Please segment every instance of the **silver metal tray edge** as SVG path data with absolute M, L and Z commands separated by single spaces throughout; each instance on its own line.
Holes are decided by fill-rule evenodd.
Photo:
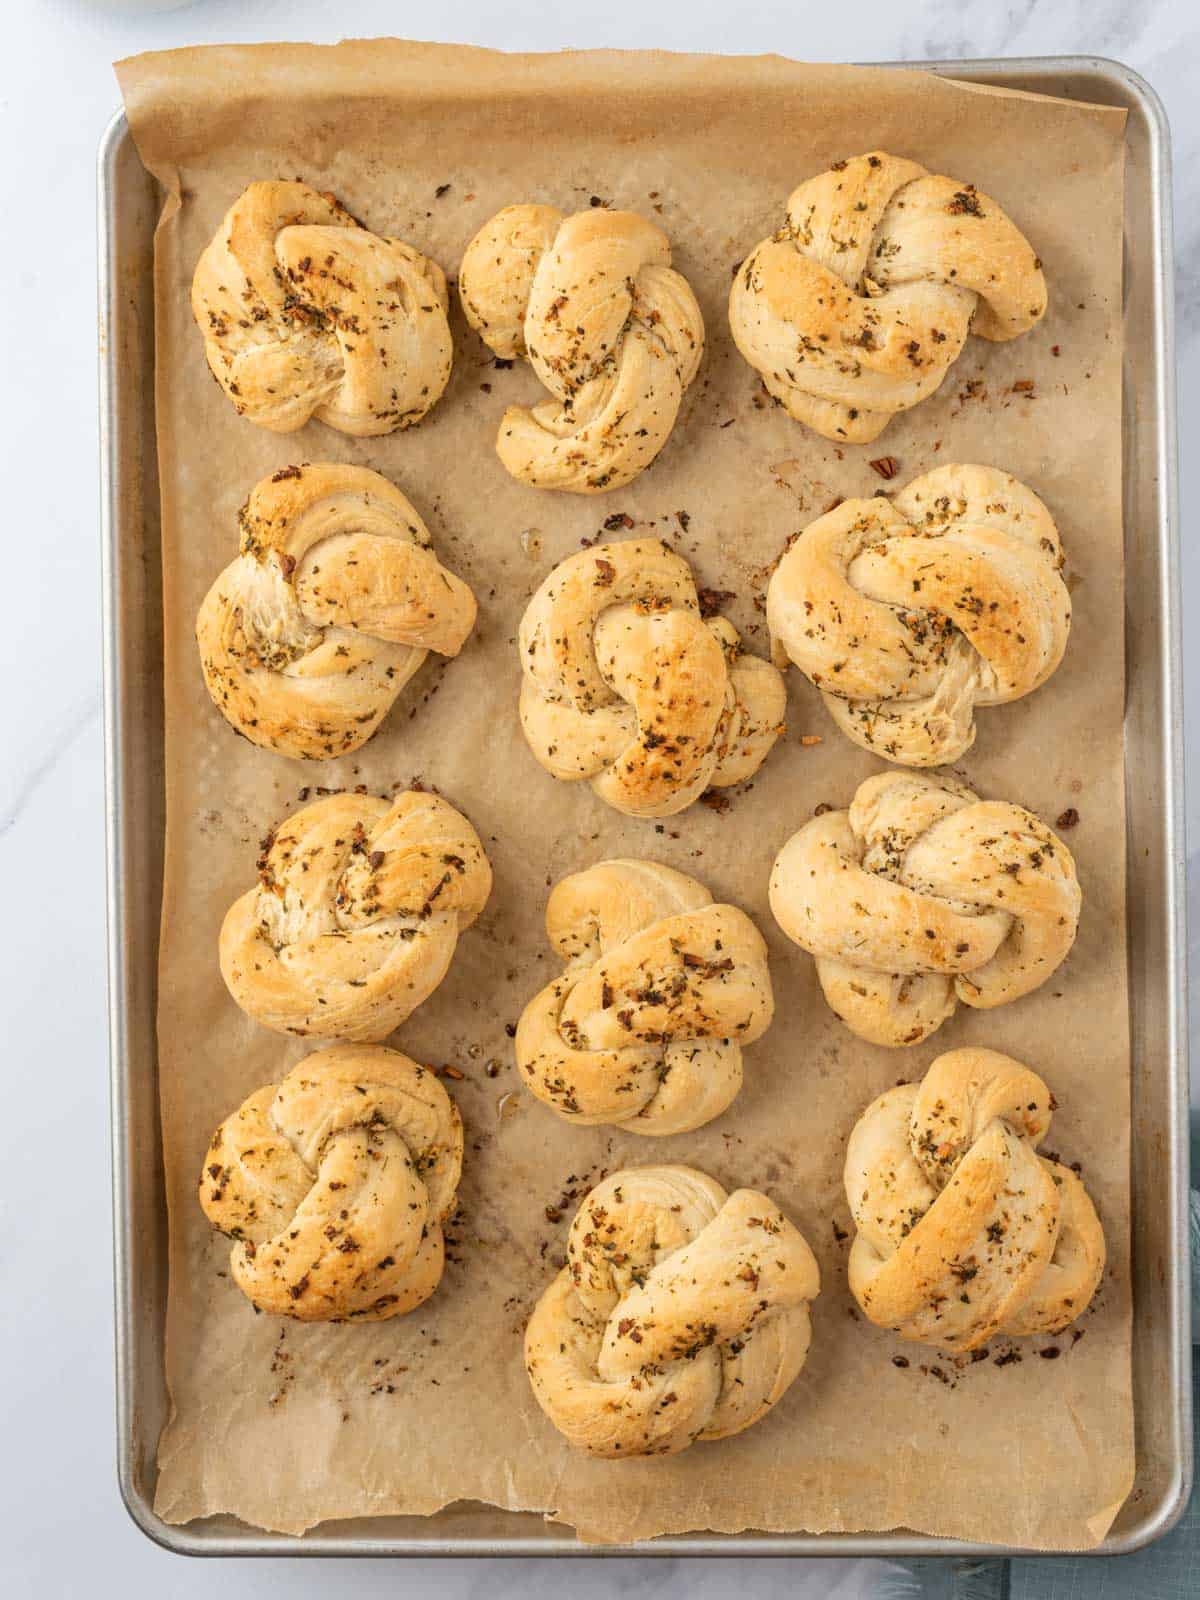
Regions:
M 592 1547 L 538 1516 L 464 1502 L 427 1518 L 388 1517 L 325 1524 L 300 1538 L 265 1533 L 225 1516 L 173 1527 L 153 1511 L 157 1440 L 168 1411 L 163 1362 L 167 1267 L 154 1019 L 163 837 L 161 586 L 153 393 L 153 234 L 161 198 L 138 158 L 122 110 L 103 132 L 98 161 L 103 672 L 107 815 L 108 941 L 118 1472 L 122 1500 L 138 1528 L 175 1553 L 220 1555 L 595 1556 L 954 1556 L 1021 1553 L 908 1532 L 670 1536 L 634 1546 Z M 1125 481 L 1128 671 L 1126 716 L 1133 1147 L 1134 1382 L 1138 1462 L 1134 1488 L 1097 1553 L 1116 1555 L 1142 1548 L 1170 1530 L 1188 1502 L 1192 1469 L 1191 1360 L 1187 1244 L 1187 1028 L 1182 692 L 1170 143 L 1165 111 L 1150 84 L 1119 62 L 1091 56 L 886 63 L 1127 107 Z

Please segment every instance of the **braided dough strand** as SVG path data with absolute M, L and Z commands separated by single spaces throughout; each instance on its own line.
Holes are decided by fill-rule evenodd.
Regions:
M 436 989 L 448 969 L 461 932 L 475 921 L 489 896 L 493 874 L 472 825 L 445 800 L 426 792 L 407 792 L 391 802 L 366 795 L 340 794 L 321 799 L 292 814 L 264 843 L 257 886 L 233 902 L 219 935 L 221 972 L 234 999 L 252 1018 L 275 1031 L 301 1036 L 369 1041 L 384 1039 Z
M 564 973 L 530 1002 L 518 1023 L 515 1043 L 518 1067 L 529 1090 L 564 1119 L 586 1125 L 617 1124 L 634 1133 L 658 1136 L 689 1131 L 718 1117 L 736 1097 L 742 1083 L 742 1048 L 763 1035 L 774 1013 L 765 942 L 748 917 L 734 906 L 714 904 L 708 891 L 692 878 L 650 861 L 611 860 L 561 880 L 550 897 L 545 918 L 550 942 L 567 964 Z
M 334 198 L 300 182 L 253 182 L 233 205 L 197 264 L 192 287 L 192 311 L 203 335 L 209 367 L 241 415 L 274 432 L 293 432 L 314 417 L 345 434 L 368 437 L 418 424 L 444 392 L 453 362 L 446 282 L 440 267 L 404 242 L 367 232 Z
M 206 1154 L 199 1199 L 210 1222 L 235 1241 L 229 1261 L 235 1283 L 259 1310 L 307 1321 L 380 1320 L 403 1314 L 430 1297 L 441 1279 L 444 1261 L 442 1226 L 455 1208 L 463 1142 L 460 1114 L 435 1076 L 403 1054 L 374 1045 L 341 1045 L 308 1056 L 277 1085 L 256 1091 L 218 1129 Z
M 386 479 L 366 468 L 327 463 L 286 468 L 257 485 L 239 514 L 241 553 L 214 582 L 199 611 L 196 630 L 206 686 L 217 707 L 236 730 L 258 745 L 295 758 L 327 759 L 359 749 L 371 736 L 430 651 L 456 657 L 475 625 L 476 603 L 471 589 L 436 560 L 425 524 L 405 496 Z
M 809 1302 L 819 1293 L 819 1268 L 804 1238 L 767 1195 L 745 1188 L 731 1195 L 705 1174 L 685 1167 L 663 1166 L 620 1171 L 590 1191 L 571 1226 L 566 1265 L 538 1302 L 525 1334 L 526 1364 L 538 1405 L 574 1446 L 600 1457 L 677 1453 L 698 1439 L 724 1438 L 754 1424 L 782 1397 L 805 1363 L 810 1340 Z
M 499 358 L 528 360 L 552 398 L 531 409 L 511 406 L 504 414 L 496 445 L 502 463 L 513 476 L 536 487 L 593 494 L 627 484 L 650 464 L 665 444 L 703 353 L 704 331 L 700 309 L 686 280 L 672 268 L 670 243 L 658 228 L 634 213 L 597 208 L 568 217 L 549 206 L 525 204 L 507 207 L 485 224 L 468 247 L 459 270 L 460 293 L 467 320 Z
M 845 161 L 799 186 L 789 199 L 785 224 L 777 234 L 756 246 L 735 275 L 728 305 L 734 342 L 770 392 L 792 416 L 829 439 L 866 443 L 877 437 L 894 415 L 917 404 L 938 388 L 970 333 L 998 342 L 1026 333 L 1044 314 L 1048 295 L 1040 261 L 1025 237 L 989 195 L 949 178 L 931 175 L 917 163 L 875 152 Z
M 590 780 L 597 796 L 628 816 L 665 817 L 684 810 L 708 787 L 740 783 L 758 769 L 783 729 L 787 697 L 781 674 L 769 663 L 743 653 L 738 633 L 725 618 L 702 619 L 697 590 L 688 563 L 657 539 L 642 539 L 597 546 L 568 558 L 550 573 L 528 604 L 518 639 L 523 676 L 519 711 L 526 740 L 542 767 L 563 781 Z
M 891 1047 L 919 1043 L 953 1014 L 957 1001 L 984 1010 L 1020 998 L 1045 982 L 1065 958 L 1074 941 L 1082 901 L 1073 860 L 1064 843 L 1032 813 L 1012 803 L 983 801 L 965 786 L 947 777 L 889 771 L 863 782 L 848 811 L 829 811 L 810 820 L 786 843 L 774 862 L 769 889 L 770 907 L 784 933 L 817 958 L 817 974 L 830 1007 L 863 1039 Z
M 850 1136 L 845 1165 L 845 1189 L 858 1231 L 849 1256 L 849 1285 L 869 1319 L 909 1339 L 960 1352 L 975 1349 L 997 1334 L 1058 1333 L 1086 1309 L 1103 1275 L 1105 1247 L 1101 1226 L 1082 1182 L 1071 1169 L 1036 1153 L 1051 1121 L 1052 1095 L 1040 1076 L 1011 1058 L 985 1049 L 962 1049 L 939 1056 L 919 1085 L 903 1085 L 888 1091 L 867 1108 Z
M 956 762 L 975 742 L 975 706 L 1004 704 L 1029 694 L 1047 680 L 1062 661 L 1070 630 L 1071 602 L 1062 574 L 1063 554 L 1056 527 L 1041 499 L 1016 479 L 988 466 L 947 465 L 914 480 L 891 501 L 881 497 L 847 500 L 808 526 L 783 555 L 767 587 L 767 619 L 772 636 L 821 692 L 827 708 L 844 733 L 859 745 L 899 764 L 924 767 Z

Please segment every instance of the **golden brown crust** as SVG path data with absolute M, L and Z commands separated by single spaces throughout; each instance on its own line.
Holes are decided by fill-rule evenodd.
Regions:
M 240 414 L 263 427 L 282 433 L 294 431 L 314 417 L 345 434 L 379 436 L 418 423 L 444 392 L 453 360 L 446 283 L 440 268 L 404 241 L 376 236 L 359 225 L 333 198 L 299 182 L 253 182 L 233 205 L 197 264 L 192 287 L 192 306 L 210 368 Z
M 704 330 L 700 311 L 687 280 L 672 269 L 670 243 L 658 228 L 636 214 L 597 208 L 568 217 L 546 205 L 523 204 L 506 207 L 483 226 L 467 248 L 459 272 L 460 295 L 467 320 L 499 358 L 528 360 L 553 398 L 532 409 L 510 406 L 502 420 L 496 447 L 504 466 L 515 477 L 536 487 L 596 494 L 628 483 L 656 458 L 672 431 L 683 395 L 694 377 L 703 352 Z
M 425 524 L 405 496 L 387 480 L 367 468 L 331 463 L 288 467 L 257 484 L 240 513 L 240 554 L 217 578 L 199 610 L 196 631 L 206 685 L 216 706 L 236 730 L 256 744 L 294 758 L 324 760 L 354 751 L 369 739 L 430 650 L 451 657 L 458 654 L 474 626 L 477 604 L 469 587 L 436 560 Z
M 565 972 L 528 1003 L 517 1027 L 517 1065 L 528 1088 L 563 1119 L 582 1124 L 614 1123 L 633 1133 L 656 1136 L 691 1131 L 720 1115 L 737 1095 L 742 1081 L 742 1048 L 763 1035 L 774 1012 L 766 945 L 750 919 L 734 906 L 714 904 L 708 891 L 694 879 L 651 861 L 611 860 L 562 879 L 551 894 L 545 918 L 550 941 L 567 964 Z
M 567 1265 L 543 1294 L 526 1329 L 525 1358 L 535 1397 L 550 1421 L 578 1448 L 602 1458 L 679 1452 L 699 1439 L 723 1438 L 753 1425 L 786 1391 L 804 1364 L 810 1340 L 809 1302 L 819 1293 L 819 1268 L 803 1236 L 766 1195 L 752 1190 L 727 1191 L 703 1173 L 676 1165 L 619 1171 L 590 1191 L 570 1228 Z
M 1104 1274 L 1104 1235 L 1087 1191 L 1072 1170 L 1036 1153 L 1051 1121 L 1052 1094 L 1038 1075 L 1012 1058 L 984 1049 L 962 1049 L 937 1057 L 920 1084 L 892 1088 L 867 1108 L 850 1136 L 845 1166 L 845 1190 L 858 1230 L 849 1259 L 849 1284 L 868 1319 L 909 1339 L 956 1351 L 975 1350 L 995 1334 L 1058 1333 L 1083 1312 Z
M 952 1014 L 958 1001 L 980 1009 L 1006 1004 L 1043 984 L 1066 957 L 1074 941 L 1082 901 L 1073 860 L 1064 843 L 1034 815 L 1016 804 L 984 801 L 950 777 L 891 771 L 864 781 L 847 811 L 828 811 L 810 820 L 783 846 L 773 866 L 769 891 L 771 909 L 784 933 L 815 956 L 826 1000 L 853 1032 L 874 1043 L 894 1047 L 919 1043 Z
M 1008 340 L 1028 331 L 1045 313 L 1047 293 L 1040 262 L 1026 238 L 990 196 L 952 179 L 932 175 L 914 162 L 874 152 L 845 161 L 799 186 L 789 198 L 787 220 L 779 233 L 757 245 L 735 275 L 729 302 L 730 329 L 741 353 L 791 415 L 827 438 L 865 444 L 878 436 L 895 414 L 917 404 L 938 388 L 970 332 L 991 340 Z
M 1063 555 L 1056 527 L 1041 499 L 1017 480 L 989 466 L 947 465 L 914 480 L 891 500 L 880 497 L 846 500 L 808 526 L 783 555 L 767 587 L 767 618 L 772 637 L 819 689 L 838 725 L 854 742 L 890 760 L 909 766 L 936 766 L 959 760 L 975 740 L 974 706 L 1007 703 L 1034 691 L 1056 670 L 1065 651 L 1071 620 L 1071 600 L 1061 574 Z
M 229 1261 L 235 1283 L 260 1311 L 307 1321 L 380 1320 L 405 1313 L 426 1300 L 439 1285 L 444 1260 L 442 1227 L 455 1208 L 463 1145 L 460 1114 L 434 1074 L 401 1053 L 376 1045 L 339 1045 L 306 1057 L 277 1085 L 257 1090 L 218 1128 L 207 1153 L 199 1187 L 200 1203 L 211 1224 L 235 1240 Z
M 723 618 L 702 619 L 697 591 L 687 562 L 659 540 L 643 539 L 596 546 L 566 559 L 548 575 L 531 600 L 522 619 L 518 639 L 523 676 L 520 711 L 525 738 L 542 767 L 565 782 L 588 778 L 599 797 L 627 815 L 662 818 L 685 809 L 707 788 L 739 783 L 758 769 L 782 731 L 787 697 L 781 674 L 769 663 L 743 654 L 736 630 Z
M 426 792 L 405 792 L 391 802 L 366 795 L 338 794 L 317 801 L 290 815 L 264 843 L 257 886 L 233 902 L 220 933 L 220 966 L 230 993 L 245 1012 L 270 1029 L 299 1036 L 370 1041 L 383 1039 L 435 990 L 449 967 L 460 933 L 475 920 L 490 894 L 492 873 L 481 843 L 471 824 L 446 801 Z

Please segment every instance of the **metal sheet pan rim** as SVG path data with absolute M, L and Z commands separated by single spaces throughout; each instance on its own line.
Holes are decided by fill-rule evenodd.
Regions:
M 123 1501 L 134 1523 L 152 1540 L 175 1553 L 199 1555 L 614 1556 L 952 1556 L 1021 1554 L 1021 1548 L 980 1545 L 900 1530 L 874 1533 L 682 1535 L 631 1545 L 586 1547 L 566 1530 L 536 1536 L 461 1537 L 437 1532 L 436 1519 L 423 1519 L 430 1531 L 407 1536 L 314 1532 L 297 1539 L 238 1525 L 217 1532 L 210 1522 L 178 1527 L 162 1521 L 136 1474 L 135 1399 L 137 1381 L 132 1270 L 134 1235 L 128 1119 L 132 1067 L 125 1002 L 131 966 L 126 931 L 125 785 L 122 771 L 124 662 L 120 645 L 118 463 L 114 422 L 118 381 L 114 353 L 114 168 L 129 133 L 124 111 L 118 109 L 103 134 L 98 155 L 98 215 L 103 662 L 106 804 L 110 1082 L 112 1132 L 118 1477 Z M 1181 628 L 1179 590 L 1177 465 L 1169 129 L 1160 99 L 1145 79 L 1119 61 L 1093 56 L 878 63 L 1013 84 L 1052 73 L 1091 76 L 1122 90 L 1145 116 L 1150 132 L 1151 195 L 1156 229 L 1153 244 L 1157 499 L 1156 536 L 1161 674 L 1157 756 L 1165 779 L 1162 822 L 1167 863 L 1162 882 L 1168 935 L 1163 999 L 1168 1053 L 1167 1295 L 1171 1333 L 1169 1357 L 1172 1395 L 1171 1476 L 1156 1504 L 1120 1534 L 1109 1534 L 1095 1553 L 1121 1555 L 1147 1545 L 1173 1527 L 1187 1503 L 1191 1481 L 1190 1338 L 1187 1269 L 1187 1081 Z

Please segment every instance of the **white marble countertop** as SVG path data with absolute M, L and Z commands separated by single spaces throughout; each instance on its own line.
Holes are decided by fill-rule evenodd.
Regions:
M 0 1591 L 14 1596 L 103 1595 L 289 1595 L 476 1594 L 624 1593 L 675 1600 L 728 1593 L 851 1596 L 882 1592 L 880 1564 L 760 1562 L 752 1566 L 693 1562 L 468 1563 L 225 1563 L 219 1571 L 163 1553 L 132 1526 L 119 1501 L 114 1466 L 106 1026 L 93 219 L 95 146 L 118 97 L 109 62 L 139 50 L 210 41 L 407 34 L 521 49 L 606 45 L 785 54 L 815 60 L 1090 54 L 1118 58 L 1141 72 L 1162 95 L 1173 126 L 1176 182 L 1185 606 L 1200 605 L 1200 547 L 1188 523 L 1200 482 L 1188 445 L 1200 397 L 1200 16 L 1193 0 L 863 0 L 848 8 L 753 0 L 711 7 L 680 0 L 585 0 L 560 10 L 540 0 L 465 0 L 444 12 L 388 0 L 211 0 L 152 15 L 153 1 L 9 0 L 0 116 L 7 163 L 0 172 L 6 245 L 0 260 L 10 360 L 0 394 L 6 502 L 14 513 L 4 543 L 9 582 L 0 650 L 9 754 L 0 768 L 0 871 L 11 905 L 0 935 L 8 1056 L 0 1266 L 0 1373 Z M 1200 893 L 1200 694 L 1189 709 L 1189 840 L 1193 897 Z M 1200 666 L 1200 628 L 1184 639 L 1189 684 Z

